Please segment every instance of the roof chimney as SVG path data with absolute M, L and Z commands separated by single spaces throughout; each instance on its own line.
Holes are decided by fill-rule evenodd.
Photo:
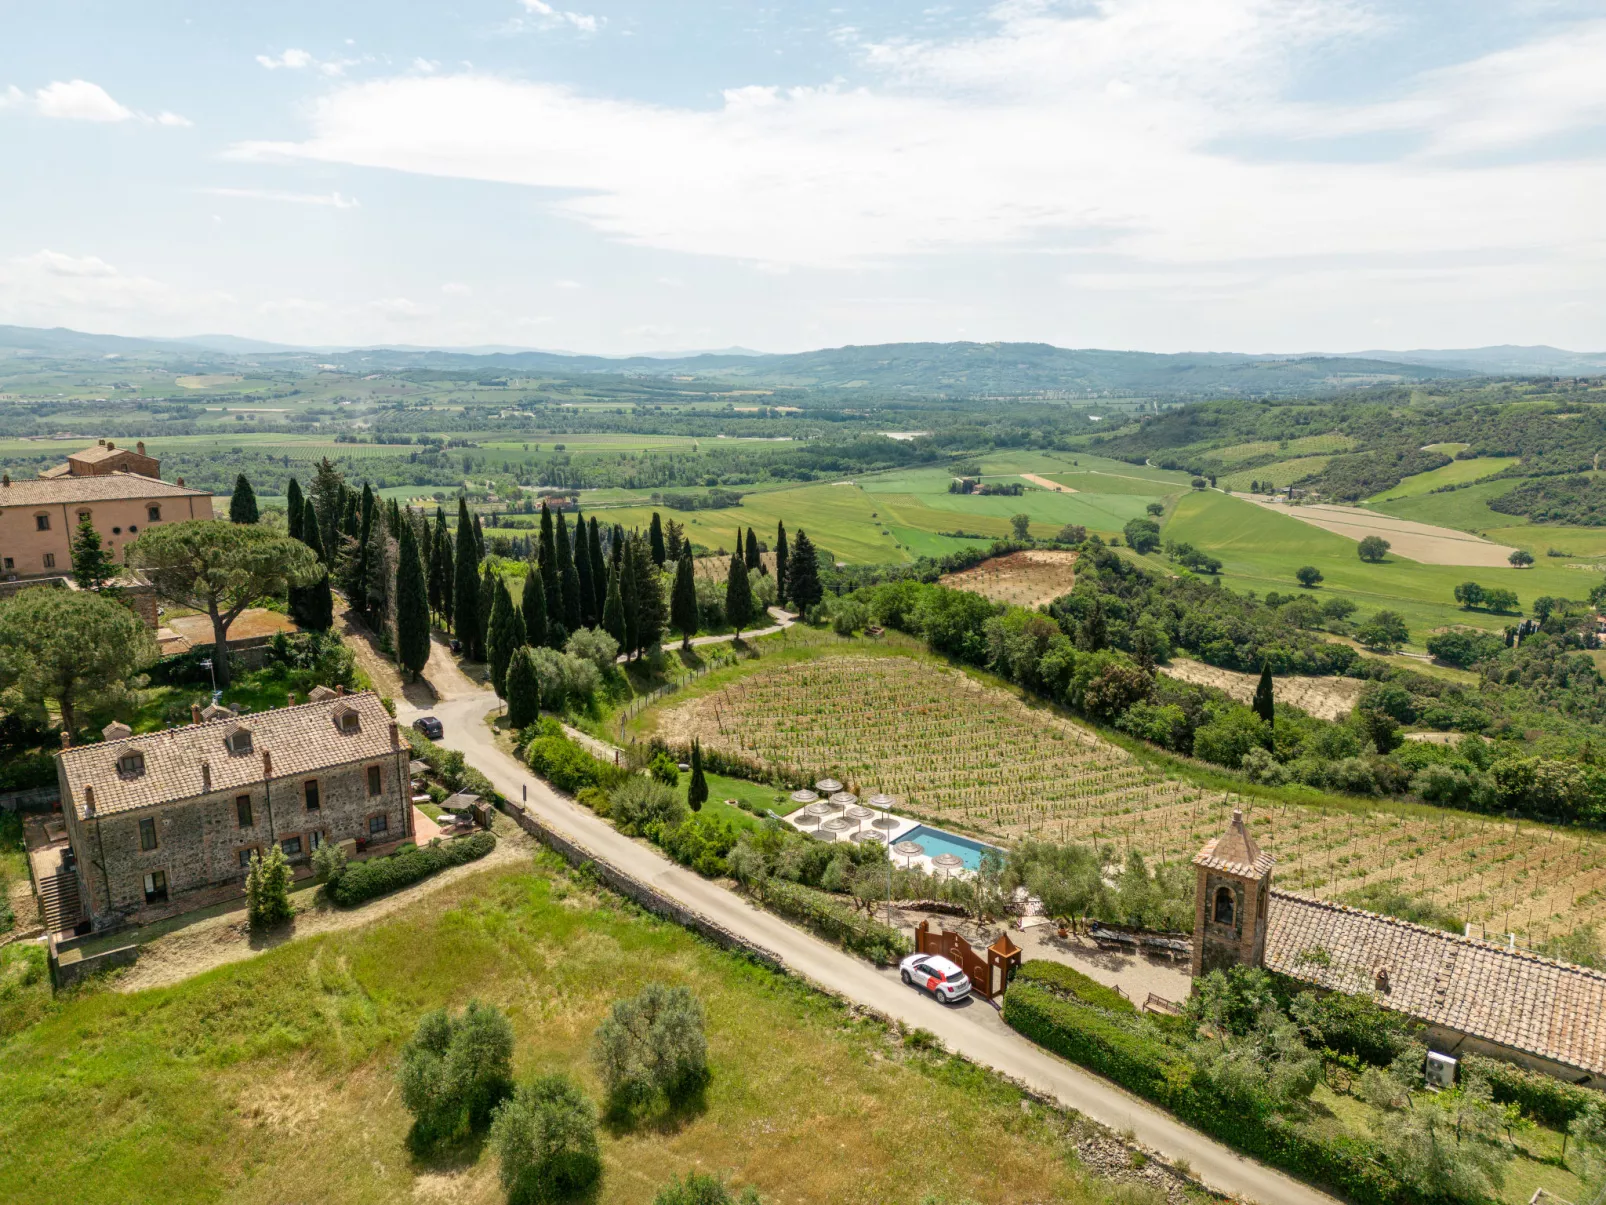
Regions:
M 105 445 L 108 451 L 115 450 L 115 443 L 110 440 L 105 441 Z
M 263 764 L 263 774 L 265 779 L 272 777 L 271 752 L 265 748 L 262 752 Z
M 185 482 L 183 476 L 176 477 L 176 484 L 181 488 L 185 486 Z
M 203 792 L 210 792 L 212 788 L 211 771 L 209 762 L 203 762 L 201 766 L 202 786 Z
M 139 455 L 145 455 L 145 445 L 142 440 L 136 442 L 136 449 Z
M 86 785 L 84 789 L 84 802 L 86 815 L 95 815 L 95 806 L 94 789 L 92 785 Z
M 192 724 L 198 725 L 202 722 L 201 713 L 201 709 L 198 703 L 192 703 L 191 711 L 192 717 Z
M 8 473 L 0 475 L 0 484 L 7 488 L 11 487 L 11 480 Z
M 292 691 L 288 693 L 287 700 L 287 706 L 292 707 L 296 706 L 297 701 L 295 692 Z
M 71 734 L 66 730 L 61 730 L 60 735 L 61 746 L 64 750 L 71 747 Z
M 335 692 L 337 696 L 343 696 L 345 693 L 345 689 L 343 685 L 337 685 L 335 688 Z
M 393 748 L 399 746 L 399 731 L 398 724 L 392 720 L 389 727 L 390 742 Z

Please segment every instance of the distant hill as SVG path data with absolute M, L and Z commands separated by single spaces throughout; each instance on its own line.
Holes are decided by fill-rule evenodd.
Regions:
M 1504 346 L 1458 350 L 1372 351 L 1340 355 L 1314 353 L 1288 356 L 1218 352 L 1157 353 L 1095 349 L 1069 349 L 1041 343 L 902 343 L 839 347 L 789 354 L 757 354 L 742 347 L 697 354 L 647 354 L 619 357 L 488 347 L 450 349 L 405 346 L 366 348 L 294 347 L 215 333 L 170 341 L 90 334 L 70 330 L 0 326 L 0 354 L 69 358 L 119 356 L 167 361 L 229 363 L 239 357 L 291 370 L 325 362 L 353 372 L 426 370 L 486 378 L 517 376 L 575 377 L 596 374 L 690 377 L 718 382 L 959 397 L 1134 397 L 1185 398 L 1313 396 L 1348 387 L 1491 375 L 1584 375 L 1606 372 L 1606 354 L 1576 353 L 1555 348 Z

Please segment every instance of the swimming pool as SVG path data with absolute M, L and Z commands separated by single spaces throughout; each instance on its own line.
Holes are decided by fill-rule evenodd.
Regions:
M 982 855 L 989 850 L 998 850 L 992 846 L 923 825 L 919 825 L 897 838 L 896 843 L 911 841 L 921 846 L 928 856 L 934 857 L 944 853 L 951 853 L 959 857 L 967 869 L 974 871 L 979 869 Z

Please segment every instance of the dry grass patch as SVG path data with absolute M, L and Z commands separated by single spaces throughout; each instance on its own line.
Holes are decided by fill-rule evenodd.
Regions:
M 993 558 L 962 572 L 947 575 L 939 580 L 942 585 L 975 593 L 994 601 L 1033 608 L 1051 601 L 1070 591 L 1074 585 L 1076 553 L 1069 551 L 1033 549 Z
M 1290 676 L 1274 677 L 1274 693 L 1278 702 L 1291 705 L 1322 719 L 1337 720 L 1349 714 L 1364 684 L 1361 680 L 1328 676 Z M 1176 658 L 1170 664 L 1159 667 L 1161 672 L 1178 680 L 1219 689 L 1246 705 L 1252 701 L 1259 682 L 1259 675 L 1226 670 L 1186 658 Z

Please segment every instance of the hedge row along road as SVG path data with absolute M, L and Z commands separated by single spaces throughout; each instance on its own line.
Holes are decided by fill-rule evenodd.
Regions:
M 1138 1142 L 1174 1160 L 1184 1160 L 1204 1183 L 1215 1190 L 1263 1205 L 1336 1205 L 1332 1197 L 1233 1152 L 1111 1084 L 1041 1049 L 1007 1028 L 993 1006 L 977 998 L 949 1009 L 901 985 L 895 969 L 880 971 L 772 915 L 756 909 L 739 896 L 671 862 L 653 848 L 624 836 L 603 820 L 564 797 L 497 746 L 485 718 L 500 706 L 492 693 L 481 691 L 438 704 L 428 712 L 443 721 L 446 747 L 458 750 L 509 799 L 522 800 L 534 815 L 629 874 L 728 929 L 781 955 L 789 970 L 831 992 L 905 1024 L 930 1030 L 951 1050 L 992 1069 L 1116 1131 L 1131 1131 Z M 398 720 L 407 724 L 423 712 L 398 699 Z

